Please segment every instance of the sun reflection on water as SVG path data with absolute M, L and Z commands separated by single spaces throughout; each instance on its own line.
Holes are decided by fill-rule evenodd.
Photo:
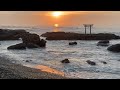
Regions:
M 63 76 L 64 76 L 64 72 L 56 70 L 56 69 L 51 68 L 47 66 L 42 65 L 39 65 L 35 66 L 35 68 L 40 69 L 42 71 L 49 72 L 50 73 L 57 74 Z

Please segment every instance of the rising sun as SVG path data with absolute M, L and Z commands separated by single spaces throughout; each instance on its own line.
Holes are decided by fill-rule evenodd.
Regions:
M 56 12 L 52 12 L 52 16 L 57 17 L 59 17 L 64 13 L 60 11 L 54 11 Z

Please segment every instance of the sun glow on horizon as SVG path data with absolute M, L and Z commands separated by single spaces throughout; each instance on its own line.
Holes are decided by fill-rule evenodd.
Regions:
M 55 17 L 59 17 L 64 14 L 62 13 L 64 12 L 58 11 L 54 11 L 56 12 L 52 12 L 52 16 Z

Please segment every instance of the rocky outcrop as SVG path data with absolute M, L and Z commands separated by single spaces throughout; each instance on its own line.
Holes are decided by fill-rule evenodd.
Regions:
M 114 34 L 106 33 L 92 34 L 82 34 L 78 33 L 66 32 L 48 32 L 46 33 L 45 33 L 40 36 L 45 37 L 46 37 L 46 40 L 107 40 L 116 39 L 120 39 L 120 36 L 118 36 Z
M 106 49 L 113 52 L 120 52 L 120 44 L 116 44 L 111 46 L 110 46 Z
M 35 34 L 33 34 L 27 33 L 29 34 L 24 34 L 22 37 L 23 44 L 24 42 L 26 45 L 33 44 L 34 44 L 35 47 L 39 47 L 38 46 L 41 47 L 45 47 L 46 45 L 46 41 L 44 39 L 40 39 L 39 35 Z M 35 46 L 36 44 L 37 46 Z M 33 46 L 34 45 L 32 45 L 32 46 Z
M 0 40 L 19 40 L 20 37 L 21 39 L 21 35 L 24 34 L 29 33 L 24 30 L 16 30 L 4 29 L 0 29 Z
M 77 45 L 77 42 L 69 42 L 69 45 Z
M 28 33 L 26 34 L 22 34 L 21 36 L 23 43 L 18 44 L 14 45 L 11 46 L 6 49 L 20 49 L 33 48 L 45 47 L 46 45 L 46 41 L 42 39 L 40 39 L 39 35 L 35 34 Z
M 69 63 L 71 62 L 67 59 L 65 59 L 60 62 L 64 63 Z
M 109 40 L 102 40 L 98 42 L 97 45 L 98 46 L 109 46 Z

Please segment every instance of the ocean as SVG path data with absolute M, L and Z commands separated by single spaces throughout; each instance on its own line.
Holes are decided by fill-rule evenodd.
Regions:
M 96 45 L 99 40 L 61 40 L 57 41 L 51 40 L 53 41 L 47 41 L 46 46 L 46 48 L 33 49 L 19 50 L 7 50 L 7 48 L 8 46 L 16 44 L 22 42 L 21 40 L 11 40 L 9 41 L 0 41 L 0 55 L 10 59 L 13 63 L 15 63 L 22 64 L 22 65 L 34 68 L 39 65 L 44 65 L 63 72 L 66 77 L 74 78 L 95 79 L 116 79 L 120 78 L 120 53 L 115 53 L 107 51 L 107 47 L 98 46 Z M 70 27 L 53 28 L 47 27 L 43 28 L 39 27 L 22 27 L 24 28 L 18 27 L 0 27 L 3 28 L 20 29 L 24 29 L 32 33 L 35 33 L 41 35 L 42 33 L 54 31 L 62 31 L 71 32 L 84 33 L 84 28 Z M 107 28 L 94 28 L 93 30 L 92 28 L 92 33 L 113 33 L 117 35 L 120 35 L 119 29 Z M 120 43 L 120 40 L 110 40 L 110 45 Z M 96 62 L 96 65 L 94 66 L 89 65 L 86 61 L 89 60 Z M 69 46 L 69 42 L 71 41 L 76 41 L 78 44 L 75 46 Z M 66 59 L 66 58 L 70 60 L 70 63 L 66 64 L 61 63 L 60 61 Z M 104 61 L 108 63 L 107 64 L 103 64 L 102 62 Z M 26 62 L 27 59 L 30 62 Z M 86 32 L 89 33 L 89 30 Z

